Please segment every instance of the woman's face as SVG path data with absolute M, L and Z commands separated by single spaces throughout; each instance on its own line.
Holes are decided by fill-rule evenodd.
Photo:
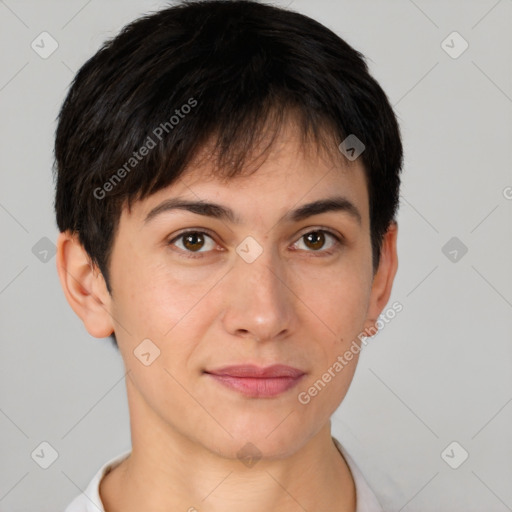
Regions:
M 359 158 L 350 167 L 334 166 L 321 158 L 305 157 L 294 139 L 289 137 L 254 174 L 222 182 L 209 176 L 206 168 L 190 170 L 180 181 L 123 211 L 110 260 L 112 295 L 108 308 L 127 372 L 132 432 L 150 432 L 155 442 L 165 442 L 166 434 L 176 434 L 219 455 L 235 458 L 251 442 L 263 457 L 285 457 L 301 447 L 325 425 L 346 394 L 355 370 L 358 354 L 331 377 L 317 394 L 307 392 L 337 361 L 372 319 L 376 319 L 387 301 L 395 268 L 385 287 L 372 287 L 373 282 L 367 186 Z M 293 369 L 278 368 L 255 377 L 247 368 L 228 369 L 232 366 L 250 366 L 260 369 L 275 365 L 285 365 Z M 173 204 L 179 198 L 196 206 Z

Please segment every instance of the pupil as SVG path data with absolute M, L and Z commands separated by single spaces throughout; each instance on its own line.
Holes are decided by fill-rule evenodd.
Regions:
M 203 237 L 198 233 L 192 233 L 185 236 L 185 238 L 184 245 L 189 249 L 194 250 L 193 251 L 201 248 L 203 244 L 202 239 Z M 196 246 L 199 245 L 199 247 Z

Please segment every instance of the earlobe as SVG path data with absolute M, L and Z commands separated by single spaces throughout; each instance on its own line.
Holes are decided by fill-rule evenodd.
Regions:
M 83 322 L 86 329 L 92 336 L 99 338 L 107 337 L 115 330 L 111 314 L 111 297 L 107 289 L 105 281 L 101 273 L 91 262 L 88 255 L 80 243 L 76 234 L 66 232 L 59 234 L 57 241 L 57 253 L 56 258 L 57 270 L 62 287 L 67 300 L 73 310 Z
M 394 220 L 390 225 L 382 241 L 381 252 L 378 269 L 374 277 L 370 297 L 369 306 L 364 328 L 369 336 L 373 336 L 377 331 L 375 324 L 379 316 L 388 302 L 390 297 L 394 280 L 398 266 L 397 243 L 398 225 Z

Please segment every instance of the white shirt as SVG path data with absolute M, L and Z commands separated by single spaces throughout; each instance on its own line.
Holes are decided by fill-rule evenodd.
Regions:
M 85 491 L 76 497 L 67 507 L 64 512 L 105 512 L 104 507 L 99 494 L 99 487 L 101 479 L 112 469 L 125 459 L 131 453 L 131 449 L 119 455 L 105 463 L 97 472 L 90 482 Z M 368 485 L 362 474 L 351 457 L 336 439 L 333 438 L 334 442 L 346 461 L 352 474 L 355 485 L 356 493 L 356 512 L 384 512 L 375 495 Z

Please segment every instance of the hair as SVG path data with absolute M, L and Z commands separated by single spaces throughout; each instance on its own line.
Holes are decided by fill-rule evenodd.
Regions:
M 183 2 L 143 16 L 124 27 L 118 35 L 107 41 L 80 69 L 74 78 L 58 116 L 54 147 L 56 184 L 55 209 L 58 229 L 76 234 L 91 262 L 100 269 L 110 294 L 109 261 L 122 209 L 174 183 L 208 147 L 208 163 L 217 177 L 228 179 L 247 171 L 248 158 L 267 140 L 261 155 L 267 154 L 283 124 L 291 119 L 301 135 L 301 147 L 323 149 L 334 159 L 339 158 L 350 164 L 337 146 L 349 135 L 355 135 L 365 146 L 361 156 L 368 191 L 373 272 L 378 268 L 382 239 L 397 212 L 403 153 L 398 123 L 385 93 L 369 72 L 363 55 L 322 24 L 300 13 L 251 0 L 201 0 Z

